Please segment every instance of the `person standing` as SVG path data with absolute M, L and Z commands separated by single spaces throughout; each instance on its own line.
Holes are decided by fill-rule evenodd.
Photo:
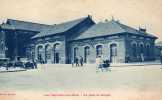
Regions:
M 72 67 L 74 66 L 74 60 L 71 61 Z
M 99 56 L 97 57 L 96 58 L 96 68 L 97 70 L 100 66 L 101 62 L 101 57 Z
M 83 58 L 84 57 L 80 56 L 80 65 L 83 66 Z
M 34 67 L 34 69 L 37 69 L 37 61 L 33 59 L 32 60 Z
M 140 56 L 141 56 L 141 62 L 144 62 L 144 56 L 142 52 Z
M 129 55 L 126 55 L 126 59 L 125 62 L 128 63 L 130 62 L 130 58 Z
M 75 60 L 76 66 L 79 66 L 79 60 L 76 56 Z

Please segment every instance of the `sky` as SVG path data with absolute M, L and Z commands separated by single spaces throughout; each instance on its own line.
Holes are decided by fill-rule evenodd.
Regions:
M 122 23 L 133 27 L 138 29 L 140 27 L 146 28 L 148 33 L 152 33 L 153 34 L 159 38 L 157 41 L 162 41 L 162 0 L 0 0 L 0 23 L 5 22 L 7 18 L 13 19 L 27 21 L 45 24 L 55 24 L 87 16 L 88 15 L 92 15 L 92 17 L 95 21 L 96 22 L 104 21 L 105 19 L 110 20 L 112 19 L 112 15 L 115 20 L 119 20 Z

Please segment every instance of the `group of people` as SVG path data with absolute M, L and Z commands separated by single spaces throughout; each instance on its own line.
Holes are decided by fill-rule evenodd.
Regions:
M 21 60 L 20 57 L 17 57 L 16 60 L 10 60 L 5 63 L 5 66 L 6 70 L 10 70 L 8 69 L 12 67 L 13 68 L 20 67 L 18 68 L 31 69 L 37 69 L 37 62 L 36 61 L 27 59 L 26 61 Z
M 78 57 L 75 57 L 74 61 L 72 61 L 72 65 L 73 67 L 75 63 L 76 68 L 77 66 L 80 67 L 78 66 L 83 66 L 83 63 L 84 61 L 82 56 Z
M 108 67 L 110 67 L 110 60 L 106 59 L 103 59 L 103 57 L 99 56 L 96 58 L 96 66 L 97 64 L 96 68 L 97 70 L 100 69 L 103 71 L 104 69 L 107 70 L 108 70 Z
M 100 56 L 96 57 L 96 63 L 97 67 L 96 65 L 97 69 L 103 69 L 101 70 L 105 69 L 107 70 L 107 69 L 110 65 L 110 61 L 107 59 L 103 59 L 103 57 Z M 82 56 L 78 57 L 75 57 L 74 61 L 72 61 L 72 68 L 75 64 L 76 67 L 83 66 L 84 61 Z

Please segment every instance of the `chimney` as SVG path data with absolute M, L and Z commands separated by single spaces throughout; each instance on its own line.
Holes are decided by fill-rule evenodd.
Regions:
M 139 27 L 139 31 L 142 32 L 146 33 L 144 32 L 146 32 L 146 28 L 143 28 Z
M 92 15 L 89 15 L 88 13 L 88 17 L 92 19 Z

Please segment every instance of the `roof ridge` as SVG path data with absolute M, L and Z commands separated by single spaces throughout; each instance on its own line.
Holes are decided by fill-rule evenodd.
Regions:
M 28 21 L 24 21 L 22 20 L 10 19 L 11 18 L 7 19 L 7 23 L 9 21 L 13 21 L 25 23 L 35 24 L 39 25 L 52 26 L 48 24 L 39 23 Z
M 127 32 L 127 29 L 124 28 L 125 27 L 129 29 L 133 30 L 141 34 L 140 35 L 149 35 L 150 36 L 150 35 L 154 37 L 157 37 L 147 32 L 142 33 L 141 31 L 139 31 L 139 30 L 133 27 L 118 22 L 116 22 L 121 28 L 124 29 L 126 33 Z M 125 26 L 123 27 L 123 26 Z
M 89 17 L 81 17 L 83 18 L 79 18 L 72 20 L 66 21 L 56 24 L 55 24 L 52 26 L 64 24 L 76 21 L 83 20 Z
M 134 28 L 129 26 L 118 22 L 119 26 L 125 30 L 123 27 L 124 26 L 125 26 L 132 29 L 137 30 Z
M 89 17 L 84 17 L 72 20 L 60 23 L 61 24 L 52 25 L 52 27 L 48 29 L 46 29 L 42 31 L 36 35 L 31 38 L 43 37 L 41 36 L 46 36 L 54 34 L 66 32 L 67 31 L 80 23 L 84 21 L 88 18 L 90 17 L 88 16 Z M 43 33 L 47 33 L 48 30 L 48 34 L 45 34 Z
M 125 30 L 121 25 L 122 24 L 117 21 L 113 20 L 110 21 L 113 22 L 117 25 L 123 30 L 126 32 L 126 28 Z M 123 23 L 122 25 L 124 25 Z
M 63 22 L 56 24 L 51 24 L 53 25 L 39 23 L 28 21 L 19 20 L 13 19 L 8 18 L 6 22 L 10 21 L 8 22 L 13 21 L 14 21 L 22 23 L 34 24 L 38 25 L 51 26 L 59 25 L 64 24 L 71 22 L 76 21 L 83 19 L 83 20 L 89 17 L 87 16 L 85 17 L 84 17 L 76 19 Z

